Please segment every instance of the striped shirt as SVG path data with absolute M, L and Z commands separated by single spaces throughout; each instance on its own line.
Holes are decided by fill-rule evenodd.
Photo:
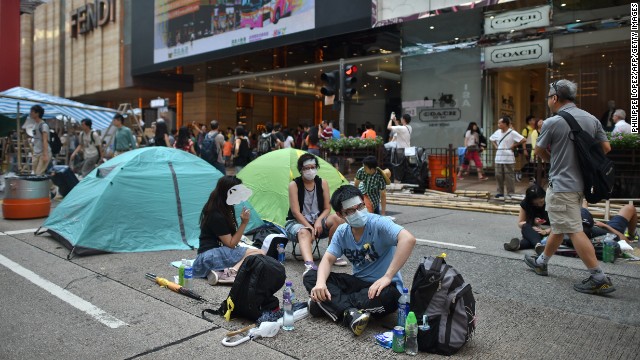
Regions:
M 371 201 L 374 210 L 380 203 L 381 196 L 380 195 L 380 191 L 386 189 L 386 184 L 382 174 L 378 171 L 371 175 L 366 173 L 363 166 L 357 171 L 355 179 L 360 180 L 359 189 L 363 194 L 368 195 Z

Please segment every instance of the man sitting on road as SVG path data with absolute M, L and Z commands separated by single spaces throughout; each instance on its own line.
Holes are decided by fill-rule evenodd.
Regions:
M 331 199 L 331 204 L 336 214 L 347 222 L 338 227 L 317 271 L 311 270 L 304 275 L 303 282 L 306 289 L 310 292 L 309 313 L 313 316 L 326 315 L 335 322 L 341 321 L 356 335 L 361 335 L 369 321 L 370 315 L 383 316 L 397 310 L 397 303 L 401 290 L 404 286 L 400 270 L 410 256 L 416 241 L 413 235 L 386 217 L 368 213 L 365 206 L 362 193 L 353 185 L 345 185 L 337 189 Z M 330 272 L 332 264 L 344 254 L 353 265 L 353 275 Z

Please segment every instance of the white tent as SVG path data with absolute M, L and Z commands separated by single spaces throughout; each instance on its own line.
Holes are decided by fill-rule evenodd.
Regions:
M 15 87 L 0 93 L 0 114 L 10 118 L 15 118 L 18 112 L 21 116 L 28 116 L 33 105 L 40 105 L 45 109 L 44 119 L 57 118 L 61 116 L 76 120 L 79 123 L 81 119 L 88 118 L 92 120 L 92 128 L 98 130 L 103 130 L 109 127 L 113 117 L 117 111 L 113 109 L 89 105 L 63 98 L 20 87 Z

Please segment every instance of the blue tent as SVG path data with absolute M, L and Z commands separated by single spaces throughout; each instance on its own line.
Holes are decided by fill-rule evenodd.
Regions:
M 138 252 L 147 251 L 193 249 L 199 245 L 199 219 L 203 206 L 222 175 L 219 171 L 205 161 L 184 151 L 163 147 L 148 147 L 127 152 L 106 162 L 92 172 L 77 185 L 73 189 L 53 211 L 43 225 L 51 235 L 70 249 L 72 254 L 86 255 L 104 252 Z M 263 225 L 260 215 L 249 205 L 245 204 L 252 212 L 246 232 Z
M 65 116 L 79 121 L 85 118 L 92 119 L 92 128 L 98 130 L 103 130 L 109 127 L 114 115 L 116 114 L 116 110 L 102 107 L 88 105 L 60 97 L 50 95 L 33 90 L 20 87 L 15 87 L 0 93 L 0 114 L 10 118 L 15 119 L 19 104 L 19 113 L 23 116 L 29 115 L 30 109 L 33 105 L 39 105 L 43 107 L 45 111 L 44 119 L 55 118 L 59 116 Z

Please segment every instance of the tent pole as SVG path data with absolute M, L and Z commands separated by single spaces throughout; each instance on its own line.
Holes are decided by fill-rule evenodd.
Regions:
M 16 131 L 17 139 L 17 145 L 18 149 L 17 153 L 18 157 L 17 156 L 18 164 L 18 172 L 20 173 L 22 169 L 22 146 L 21 142 L 20 121 L 20 102 L 17 102 L 16 120 L 17 132 Z

